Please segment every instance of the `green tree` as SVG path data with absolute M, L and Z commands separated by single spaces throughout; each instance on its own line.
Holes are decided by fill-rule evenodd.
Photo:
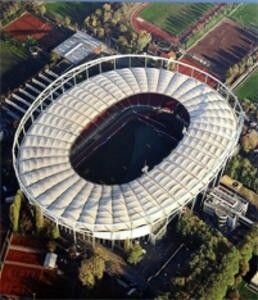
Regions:
M 141 244 L 135 244 L 129 251 L 127 260 L 130 264 L 134 264 L 135 265 L 142 260 L 143 256 L 143 250 L 141 246 L 139 245 Z
M 18 190 L 16 194 L 13 202 L 10 206 L 9 212 L 9 216 L 13 232 L 17 232 L 19 228 L 19 221 L 21 206 L 22 201 L 24 197 L 22 191 L 20 190 Z
M 35 212 L 35 225 L 37 233 L 40 233 L 42 230 L 44 226 L 44 218 L 41 208 L 39 206 L 35 206 L 34 208 Z
M 56 238 L 57 240 L 60 236 L 60 234 L 58 226 L 53 226 L 52 231 L 51 229 L 50 237 L 55 240 Z

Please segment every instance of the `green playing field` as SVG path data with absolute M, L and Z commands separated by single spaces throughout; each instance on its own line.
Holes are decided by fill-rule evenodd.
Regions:
M 51 17 L 62 17 L 62 18 L 66 16 L 70 18 L 74 23 L 82 24 L 85 18 L 91 14 L 94 10 L 104 4 L 105 3 L 97 2 L 74 2 L 76 3 L 69 2 L 65 2 L 61 1 L 59 2 L 50 2 L 46 4 L 47 14 Z
M 247 26 L 252 26 L 257 28 L 258 24 L 258 4 L 252 3 L 248 3 L 250 4 L 244 4 L 237 9 L 232 15 L 231 18 L 233 19 L 242 25 Z
M 140 17 L 158 26 L 164 30 L 172 34 L 177 35 L 184 31 L 190 26 L 208 10 L 214 6 L 214 4 L 208 3 L 183 4 L 179 3 L 153 3 L 149 5 L 141 12 Z
M 244 99 L 246 98 L 253 101 L 258 103 L 258 70 L 257 70 L 251 74 L 235 91 L 238 97 L 242 99 Z

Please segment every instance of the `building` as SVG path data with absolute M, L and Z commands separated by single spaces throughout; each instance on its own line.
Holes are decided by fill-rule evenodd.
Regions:
M 77 32 L 60 44 L 53 50 L 53 52 L 66 59 L 75 65 L 79 63 L 90 55 L 93 54 L 98 54 L 101 52 L 105 51 L 107 49 L 105 44 L 94 38 L 86 33 L 81 31 L 77 31 Z
M 46 254 L 44 262 L 44 267 L 49 269 L 53 269 L 56 268 L 57 257 L 58 257 L 56 253 L 52 253 L 50 252 Z
M 220 82 L 208 74 L 184 63 L 146 55 L 117 55 L 98 59 L 78 66 L 62 75 L 54 83 L 49 85 L 32 104 L 20 123 L 15 136 L 13 150 L 14 168 L 21 188 L 29 201 L 41 207 L 45 216 L 54 222 L 63 230 L 73 233 L 75 242 L 78 237 L 87 239 L 94 243 L 95 239 L 107 244 L 130 239 L 147 238 L 154 242 L 165 230 L 167 225 L 173 217 L 202 192 L 206 190 L 208 186 L 219 174 L 237 145 L 243 122 L 243 113 L 236 97 Z M 114 126 L 114 118 L 122 126 L 117 117 L 122 116 L 125 124 L 132 113 L 140 115 L 141 110 L 147 109 L 152 112 L 161 112 L 164 104 L 168 115 L 181 127 L 181 140 L 171 152 L 152 168 L 144 167 L 138 176 L 128 182 L 107 184 L 86 179 L 78 174 L 71 162 L 71 153 L 86 154 L 100 144 L 109 140 L 120 128 Z M 210 87 L 207 83 L 210 77 L 217 83 L 217 90 Z M 192 77 L 182 74 L 186 71 L 192 70 Z M 74 144 L 79 140 L 80 144 L 76 151 Z M 160 131 L 162 129 L 154 127 L 157 122 L 152 122 L 151 126 Z M 196 79 L 202 73 L 203 82 Z M 82 132 L 88 132 L 84 137 Z M 170 71 L 171 66 L 176 69 Z
M 243 198 L 242 196 L 223 185 L 219 184 L 218 186 L 214 188 L 209 191 L 203 205 L 204 212 L 210 215 L 216 219 L 218 227 L 222 229 L 231 231 L 235 229 L 238 223 L 238 220 L 240 216 L 244 217 L 248 209 L 248 201 Z
M 257 293 L 258 291 L 258 270 L 253 277 L 252 277 L 250 282 L 249 285 L 250 289 L 251 289 L 255 292 Z

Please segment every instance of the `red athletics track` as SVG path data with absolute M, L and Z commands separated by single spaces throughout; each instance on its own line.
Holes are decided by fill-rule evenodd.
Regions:
M 38 253 L 25 252 L 23 251 L 18 250 L 10 249 L 6 257 L 6 261 L 11 261 L 25 263 L 31 264 L 42 265 L 43 264 L 43 260 L 40 254 Z
M 22 266 L 10 265 L 8 263 L 4 265 L 1 275 L 0 286 L 0 293 L 3 295 L 11 295 L 20 296 L 24 295 L 31 296 L 32 292 L 36 290 L 35 283 L 40 277 L 42 270 L 37 268 L 23 267 Z
M 3 31 L 9 34 L 19 41 L 25 41 L 27 40 L 29 36 L 34 39 L 36 40 L 40 40 L 41 39 L 47 34 L 53 30 L 52 26 L 46 23 L 44 23 L 38 18 L 29 13 L 25 13 L 19 18 L 18 18 L 4 27 Z
M 5 257 L 2 270 L 0 274 L 0 294 L 3 295 L 30 296 L 37 288 L 41 283 L 41 276 L 45 271 L 43 266 L 43 262 L 44 254 L 41 253 L 42 249 L 43 249 L 38 240 L 34 239 L 33 237 L 27 236 L 21 236 L 15 235 L 10 238 L 10 244 Z
M 200 81 L 205 82 L 205 80 L 206 76 L 204 74 L 200 73 L 197 71 L 192 72 L 190 68 L 180 65 L 178 65 L 178 70 L 179 72 L 189 76 L 194 75 L 192 76 Z M 184 58 L 180 59 L 180 62 L 190 65 L 199 69 L 215 77 L 216 79 L 216 76 L 210 72 L 208 68 L 193 60 L 189 58 Z M 208 79 L 206 83 L 213 88 L 216 86 L 216 82 L 213 79 L 209 78 Z

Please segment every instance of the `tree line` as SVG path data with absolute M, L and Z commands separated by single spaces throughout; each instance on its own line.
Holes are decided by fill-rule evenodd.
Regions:
M 130 8 L 131 4 L 127 3 L 115 3 L 111 4 L 105 3 L 102 7 L 95 10 L 95 12 L 85 18 L 84 23 L 84 29 L 92 34 L 99 39 L 104 40 L 110 45 L 118 48 L 118 50 L 127 53 L 138 53 L 144 50 L 151 40 L 151 34 L 145 31 L 135 32 L 131 27 L 130 22 L 128 16 L 128 11 Z
M 242 242 L 236 247 L 231 244 L 222 234 L 215 229 L 211 228 L 188 210 L 179 220 L 177 226 L 177 232 L 179 236 L 192 253 L 191 258 L 177 275 L 171 278 L 171 291 L 157 298 L 160 299 L 203 299 L 216 300 L 223 299 L 230 294 L 233 290 L 237 288 L 243 277 L 249 271 L 249 262 L 253 255 L 258 255 L 258 224 L 254 225 L 247 234 Z

